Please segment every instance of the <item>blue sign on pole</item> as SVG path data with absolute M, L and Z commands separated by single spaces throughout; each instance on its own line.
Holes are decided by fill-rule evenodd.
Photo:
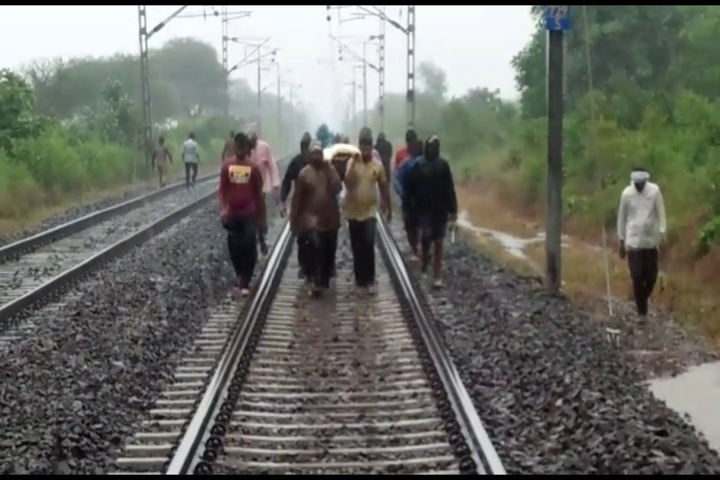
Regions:
M 551 31 L 566 31 L 570 30 L 571 23 L 570 18 L 570 6 L 566 5 L 561 6 L 546 6 L 545 16 L 546 22 L 546 30 Z

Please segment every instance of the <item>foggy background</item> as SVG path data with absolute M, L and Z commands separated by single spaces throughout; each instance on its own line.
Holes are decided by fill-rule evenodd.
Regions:
M 447 73 L 448 95 L 461 95 L 470 88 L 481 87 L 499 90 L 504 99 L 517 98 L 511 59 L 527 42 L 533 30 L 529 6 L 419 6 L 416 10 L 416 66 L 425 61 L 432 61 Z M 277 57 L 285 78 L 303 85 L 295 94 L 303 104 L 311 121 L 334 123 L 342 118 L 344 108 L 337 108 L 338 102 L 345 102 L 350 89 L 341 85 L 352 80 L 352 67 L 347 63 L 337 63 L 337 46 L 331 44 L 329 33 L 339 36 L 367 36 L 379 33 L 379 19 L 371 18 L 339 24 L 335 10 L 330 25 L 326 20 L 326 6 L 229 6 L 230 11 L 249 10 L 253 12 L 250 17 L 230 22 L 229 36 L 246 37 L 273 37 L 267 45 L 279 49 Z M 137 6 L 4 6 L 3 10 L 4 27 L 0 32 L 0 68 L 17 68 L 39 58 L 91 56 L 108 56 L 119 52 L 137 55 L 139 49 Z M 221 43 L 220 18 L 209 15 L 207 19 L 176 19 L 150 39 L 150 48 L 155 49 L 174 37 L 192 37 L 211 43 L 220 53 Z M 406 36 L 388 24 L 386 30 L 386 92 L 405 92 L 406 68 Z M 180 6 L 148 6 L 148 27 L 152 28 Z M 230 78 L 244 77 L 253 89 L 257 88 L 256 68 L 251 65 L 234 72 Z M 368 105 L 373 106 L 378 96 L 377 73 L 368 70 Z M 233 65 L 245 56 L 244 46 L 230 43 L 228 64 Z M 404 5 L 386 8 L 386 15 L 404 25 L 406 10 Z M 359 40 L 345 39 L 346 43 L 359 54 L 363 51 Z M 368 46 L 368 61 L 378 63 L 376 46 Z M 202 13 L 202 7 L 192 6 L 186 13 Z M 358 110 L 362 108 L 362 95 L 358 94 Z

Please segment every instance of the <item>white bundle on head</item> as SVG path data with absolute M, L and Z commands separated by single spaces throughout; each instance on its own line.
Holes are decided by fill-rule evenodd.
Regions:
M 321 142 L 315 139 L 310 142 L 309 149 L 310 152 L 320 151 L 324 151 L 323 150 Z
M 649 180 L 650 176 L 648 172 L 644 171 L 633 171 L 630 176 L 632 184 L 633 183 L 639 183 L 646 182 Z
M 246 136 L 251 137 L 258 134 L 258 128 L 256 123 L 251 123 L 246 130 Z

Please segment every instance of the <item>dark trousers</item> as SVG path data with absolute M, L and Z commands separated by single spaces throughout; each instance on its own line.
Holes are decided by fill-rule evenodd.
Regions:
M 406 233 L 408 241 L 412 247 L 416 247 L 418 243 L 419 237 L 419 226 L 417 216 L 407 208 L 403 206 L 403 217 L 404 229 Z
M 353 267 L 356 285 L 360 287 L 368 287 L 375 283 L 375 249 L 376 222 L 375 217 L 361 221 L 355 220 L 349 220 L 349 230 L 352 254 L 353 254 Z
M 198 163 L 188 163 L 190 162 L 184 164 L 185 170 L 186 187 L 190 187 L 191 183 L 194 184 L 196 180 L 198 171 Z
M 247 218 L 234 218 L 223 225 L 228 232 L 227 243 L 231 261 L 241 288 L 248 288 L 253 275 L 257 260 L 257 235 L 258 229 L 254 220 Z
M 313 253 L 308 232 L 304 232 L 297 235 L 296 239 L 297 243 L 297 257 L 301 272 L 306 279 L 313 279 L 312 262 L 312 255 Z
M 633 289 L 636 306 L 639 314 L 645 316 L 648 312 L 648 301 L 652 293 L 657 280 L 659 270 L 658 261 L 658 251 L 657 248 L 628 250 L 627 255 L 628 264 L 633 285 Z
M 307 233 L 308 267 L 308 273 L 311 273 L 306 278 L 311 279 L 316 287 L 323 288 L 329 288 L 335 262 L 335 258 L 337 247 L 338 230 L 326 231 L 320 231 L 314 230 Z
M 420 233 L 420 238 L 423 250 L 428 251 L 433 243 L 444 239 L 446 233 L 448 218 L 446 215 L 436 214 L 434 215 L 422 215 L 418 216 L 418 225 Z

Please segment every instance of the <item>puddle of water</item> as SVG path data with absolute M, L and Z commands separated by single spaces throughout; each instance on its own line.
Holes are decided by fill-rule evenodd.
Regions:
M 686 372 L 676 377 L 654 379 L 649 382 L 649 388 L 656 397 L 666 402 L 668 406 L 683 415 L 688 414 L 693 425 L 704 434 L 712 448 L 720 452 L 720 402 L 720 360 L 692 367 Z
M 504 232 L 476 226 L 470 221 L 467 211 L 461 211 L 458 216 L 457 223 L 459 227 L 472 232 L 476 235 L 491 239 L 502 245 L 507 252 L 519 259 L 528 260 L 524 250 L 529 246 L 545 241 L 545 232 L 540 232 L 531 238 L 523 238 Z M 564 242 L 562 247 L 568 247 Z M 567 237 L 563 236 L 564 240 Z

